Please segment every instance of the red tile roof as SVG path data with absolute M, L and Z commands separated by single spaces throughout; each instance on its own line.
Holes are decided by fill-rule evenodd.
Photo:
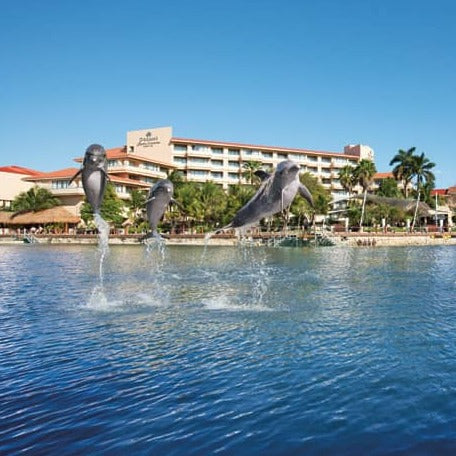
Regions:
M 9 165 L 11 166 L 6 166 L 0 167 L 0 172 L 4 172 L 9 173 L 26 175 L 31 176 L 36 176 L 42 174 L 40 173 L 42 172 L 31 169 L 15 165 Z
M 433 196 L 437 195 L 439 196 L 443 196 L 447 195 L 448 191 L 447 189 L 433 189 L 432 191 L 431 189 L 430 195 Z
M 340 157 L 354 158 L 359 159 L 359 156 L 355 155 L 346 154 L 342 152 L 334 152 L 310 150 L 309 149 L 291 148 L 274 146 L 258 145 L 218 141 L 201 140 L 195 139 L 173 137 L 171 139 L 171 143 L 175 143 L 196 144 L 229 147 L 244 148 L 253 149 L 282 152 L 296 152 L 314 155 L 322 155 Z
M 393 173 L 391 172 L 379 172 L 374 175 L 374 179 L 379 179 L 394 178 Z
M 59 178 L 70 178 L 74 176 L 80 168 L 76 168 L 72 167 L 71 168 L 67 168 L 50 172 L 45 172 L 41 173 L 37 176 L 29 177 L 24 180 L 31 181 L 36 181 L 52 179 Z

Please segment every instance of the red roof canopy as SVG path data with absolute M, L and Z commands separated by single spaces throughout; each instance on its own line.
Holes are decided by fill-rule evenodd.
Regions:
M 6 166 L 0 167 L 0 172 L 4 172 L 9 173 L 27 175 L 32 176 L 36 176 L 42 174 L 40 171 L 38 171 L 31 169 L 15 165 L 9 165 L 11 166 Z

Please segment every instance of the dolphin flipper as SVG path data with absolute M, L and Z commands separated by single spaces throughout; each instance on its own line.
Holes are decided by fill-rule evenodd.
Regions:
M 305 199 L 306 199 L 311 206 L 311 207 L 315 207 L 314 206 L 313 198 L 310 192 L 305 185 L 301 184 L 300 185 L 298 189 L 299 194 Z
M 260 178 L 261 181 L 263 181 L 267 179 L 271 176 L 270 174 L 263 170 L 258 170 L 254 172 L 254 176 L 255 175 Z
M 68 184 L 69 185 L 73 182 L 78 175 L 81 174 L 84 168 L 82 166 L 82 168 L 78 170 L 76 174 L 71 178 Z
M 100 169 L 107 181 L 111 182 L 111 180 L 106 170 L 102 168 L 100 168 Z

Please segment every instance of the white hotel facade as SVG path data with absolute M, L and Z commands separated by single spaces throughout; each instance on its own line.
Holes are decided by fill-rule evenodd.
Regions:
M 232 184 L 246 183 L 242 176 L 244 170 L 243 163 L 250 161 L 258 161 L 266 168 L 275 168 L 278 163 L 287 159 L 293 160 L 299 164 L 302 172 L 308 172 L 317 177 L 323 186 L 332 192 L 334 197 L 344 196 L 345 192 L 339 181 L 339 170 L 346 165 L 356 166 L 359 161 L 364 158 L 374 160 L 374 151 L 366 145 L 346 145 L 341 153 L 305 149 L 258 145 L 219 141 L 173 137 L 172 126 L 145 130 L 132 131 L 127 133 L 126 160 L 129 155 L 139 155 L 168 165 L 181 172 L 187 181 L 201 182 L 212 181 L 221 185 L 225 188 Z

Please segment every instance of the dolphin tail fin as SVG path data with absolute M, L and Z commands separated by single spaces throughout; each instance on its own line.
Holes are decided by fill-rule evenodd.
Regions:
M 218 229 L 213 233 L 216 234 L 220 234 L 232 228 L 232 222 L 227 225 L 219 229 Z
M 150 240 L 154 240 L 158 242 L 161 242 L 168 238 L 170 236 L 159 234 L 157 230 L 155 230 L 148 232 L 141 240 L 142 242 L 146 242 L 146 243 Z
M 78 170 L 76 174 L 72 177 L 68 183 L 69 186 L 75 179 L 78 175 L 82 173 L 83 169 L 84 168 L 82 168 Z
M 215 235 L 220 234 L 229 229 L 232 227 L 232 222 L 224 227 L 218 229 L 214 231 L 209 232 L 205 234 L 205 242 L 207 242 Z

